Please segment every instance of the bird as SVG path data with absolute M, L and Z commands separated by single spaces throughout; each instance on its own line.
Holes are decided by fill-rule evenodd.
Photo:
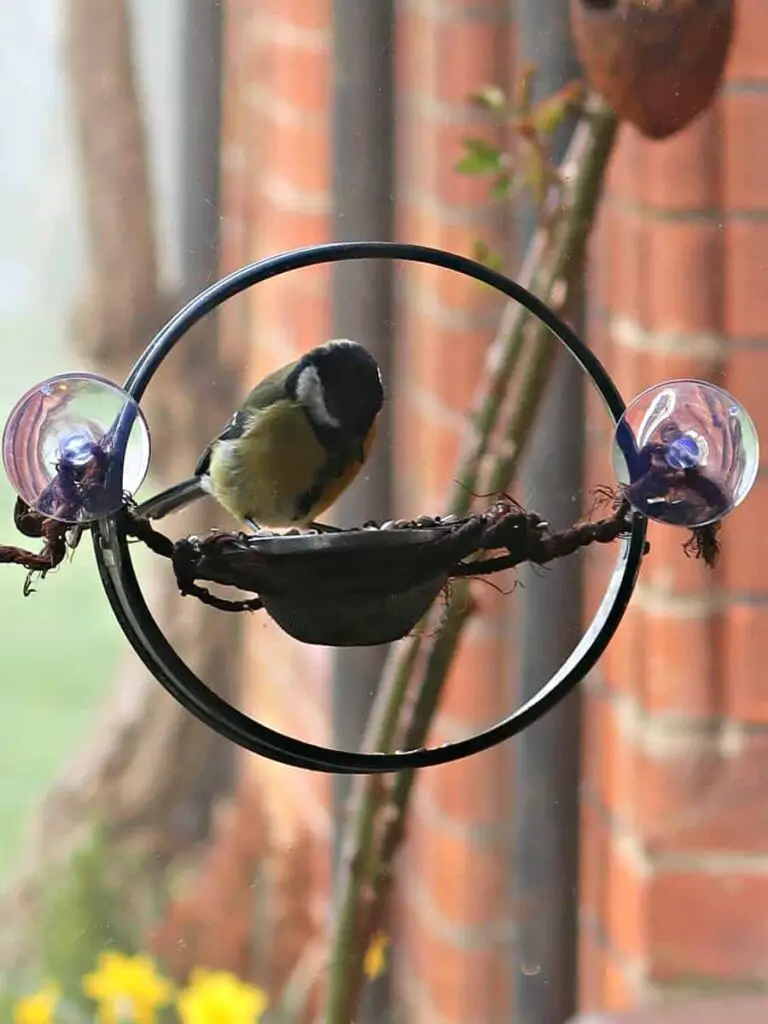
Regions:
M 269 374 L 254 387 L 217 437 L 206 446 L 190 478 L 171 486 L 137 508 L 136 513 L 148 519 L 158 519 L 207 494 L 235 518 L 254 529 L 314 528 L 322 532 L 335 530 L 316 521 L 352 483 L 367 460 L 376 436 L 378 418 L 385 400 L 379 365 L 363 345 L 348 339 L 333 339 L 305 353 L 297 360 Z

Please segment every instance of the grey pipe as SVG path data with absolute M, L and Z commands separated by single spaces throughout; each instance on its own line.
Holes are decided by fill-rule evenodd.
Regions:
M 515 742 L 514 836 L 512 865 L 518 905 L 531 908 L 518 922 L 518 946 L 514 955 L 514 1020 L 520 1024 L 561 1024 L 574 1011 L 576 993 L 578 837 L 578 802 L 580 763 L 579 697 L 577 691 Z M 517 495 L 557 527 L 568 525 L 578 516 L 583 467 L 584 377 L 564 351 L 558 360 L 523 469 Z M 519 643 L 517 653 L 522 702 L 528 698 L 556 671 L 573 649 L 581 627 L 581 583 L 579 557 L 559 562 L 546 572 L 546 581 L 531 578 L 529 585 L 516 592 Z M 515 4 L 518 35 L 518 66 L 531 61 L 537 66 L 537 99 L 549 95 L 580 74 L 572 43 L 568 15 L 568 0 L 520 0 Z M 531 208 L 520 211 L 521 250 L 535 227 Z M 580 300 L 569 307 L 568 318 L 578 331 L 584 314 Z M 562 156 L 573 126 L 567 124 L 556 140 L 555 156 Z
M 358 0 L 333 0 L 333 181 L 334 237 L 338 240 L 390 240 L 393 232 L 394 107 L 393 68 L 394 0 L 363 3 Z M 389 261 L 355 261 L 335 265 L 332 280 L 333 336 L 353 338 L 365 345 L 378 359 L 387 391 L 392 387 L 393 267 Z M 359 748 L 387 648 L 362 648 L 335 651 L 333 669 L 333 742 L 341 748 Z M 342 526 L 356 525 L 370 519 L 389 519 L 391 511 L 389 416 L 385 407 L 374 455 L 363 477 L 338 504 L 338 519 Z M 359 1020 L 363 1024 L 388 1020 L 388 984 L 383 978 L 368 990 Z M 333 783 L 335 826 L 335 860 L 338 865 L 340 832 L 346 820 L 351 780 L 335 776 Z

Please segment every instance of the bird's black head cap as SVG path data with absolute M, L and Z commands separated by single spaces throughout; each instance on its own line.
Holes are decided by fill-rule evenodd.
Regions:
M 380 372 L 377 362 L 363 346 L 353 341 L 338 338 L 308 352 L 299 360 L 286 384 L 288 391 L 304 408 L 312 424 L 321 430 L 350 432 L 360 439 L 364 439 L 383 406 L 384 396 Z

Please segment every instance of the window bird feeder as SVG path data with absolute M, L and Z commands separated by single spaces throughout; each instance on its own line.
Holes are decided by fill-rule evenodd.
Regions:
M 629 603 L 645 551 L 648 519 L 689 528 L 696 553 L 714 563 L 719 521 L 744 499 L 754 483 L 759 463 L 757 434 L 749 416 L 736 399 L 706 381 L 666 381 L 643 392 L 627 407 L 598 359 L 553 311 L 516 282 L 472 260 L 437 249 L 399 243 L 361 242 L 328 244 L 287 252 L 242 268 L 197 296 L 157 334 L 137 362 L 123 387 L 90 373 L 61 374 L 34 387 L 19 400 L 7 421 L 1 447 L 6 472 L 19 497 L 14 518 L 20 533 L 45 541 L 41 553 L 0 547 L 0 561 L 17 563 L 40 575 L 61 562 L 86 529 L 91 530 L 99 573 L 110 605 L 129 642 L 160 683 L 193 714 L 225 737 L 254 752 L 296 766 L 343 774 L 381 773 L 445 763 L 485 750 L 512 737 L 542 716 L 583 679 L 609 644 Z M 618 486 L 605 492 L 610 506 L 603 520 L 582 520 L 566 530 L 554 533 L 544 519 L 501 494 L 486 508 L 465 517 L 425 516 L 412 522 L 370 523 L 332 533 L 221 533 L 171 540 L 153 524 L 162 515 L 153 500 L 137 505 L 132 496 L 144 480 L 150 461 L 150 437 L 139 403 L 165 358 L 199 320 L 228 299 L 269 278 L 318 264 L 373 257 L 429 264 L 471 277 L 503 293 L 543 321 L 590 377 L 614 422 L 613 464 Z M 135 537 L 172 564 L 179 590 L 224 611 L 263 611 L 294 638 L 308 644 L 364 646 L 391 642 L 410 634 L 451 580 L 491 575 L 526 562 L 541 565 L 593 543 L 617 543 L 619 551 L 613 578 L 591 625 L 565 664 L 532 700 L 492 728 L 470 738 L 436 748 L 387 753 L 362 753 L 315 746 L 270 729 L 227 704 L 190 670 L 169 643 L 148 608 L 136 577 L 128 540 Z M 210 592 L 206 582 L 252 593 L 253 598 L 228 600 Z

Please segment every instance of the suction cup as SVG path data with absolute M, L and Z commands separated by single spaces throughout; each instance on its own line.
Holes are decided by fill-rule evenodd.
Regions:
M 45 516 L 67 523 L 84 524 L 117 512 L 143 483 L 150 461 L 150 438 L 146 422 L 136 401 L 116 384 L 98 375 L 87 373 L 68 373 L 49 378 L 28 391 L 16 404 L 6 423 L 2 440 L 2 454 L 5 471 L 16 492 L 31 508 Z

